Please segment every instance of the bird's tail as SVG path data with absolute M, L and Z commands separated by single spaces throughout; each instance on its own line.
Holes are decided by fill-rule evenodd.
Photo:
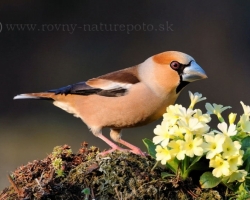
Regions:
M 54 93 L 46 92 L 42 92 L 38 93 L 29 93 L 16 95 L 13 99 L 15 100 L 18 99 L 30 99 L 45 100 L 53 100 L 53 97 Z

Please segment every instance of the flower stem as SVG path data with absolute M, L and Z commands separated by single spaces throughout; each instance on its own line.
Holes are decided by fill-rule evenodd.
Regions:
M 221 113 L 218 113 L 217 116 L 219 120 L 221 123 L 226 121 L 224 119 L 221 115 Z
M 190 160 L 188 156 L 187 155 L 183 161 L 181 169 L 181 175 L 183 179 L 186 179 L 188 176 L 188 174 L 186 174 L 187 169 L 189 166 L 189 162 Z
M 158 165 L 159 161 L 157 161 L 151 170 L 152 172 L 154 170 L 157 165 Z

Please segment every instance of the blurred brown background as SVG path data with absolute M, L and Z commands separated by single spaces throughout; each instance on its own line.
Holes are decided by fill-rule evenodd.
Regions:
M 86 141 L 103 149 L 109 147 L 100 140 L 95 138 L 80 120 L 55 107 L 50 102 L 25 100 L 27 101 L 12 101 L 14 95 L 26 92 L 36 92 L 56 88 L 88 79 L 111 71 L 120 69 L 140 63 L 154 54 L 169 50 L 176 50 L 185 52 L 193 56 L 206 72 L 210 79 L 191 84 L 183 91 L 177 102 L 189 106 L 188 90 L 201 93 L 208 98 L 208 102 L 232 106 L 231 111 L 242 113 L 242 109 L 239 103 L 240 99 L 249 105 L 250 101 L 249 79 L 250 69 L 250 1 L 214 1 L 179 1 L 77 1 L 73 2 L 67 1 L 17 1 L 13 0 L 0 2 L 0 20 L 1 24 L 0 43 L 0 74 L 1 88 L 0 121 L 0 189 L 9 184 L 6 175 L 19 166 L 35 159 L 41 159 L 51 152 L 54 146 L 67 143 L 72 146 L 75 151 L 79 148 L 81 141 Z M 142 139 L 146 137 L 153 138 L 153 129 L 159 121 L 148 126 L 123 131 L 125 139 L 143 148 Z M 60 28 L 56 30 L 55 24 L 67 25 L 74 24 L 78 27 L 82 27 L 87 24 L 100 28 L 101 23 L 106 25 L 109 29 L 103 30 L 89 31 L 76 27 L 74 31 Z M 37 24 L 34 30 L 19 30 L 10 28 L 10 24 Z M 110 30 L 110 26 L 114 28 L 114 24 L 124 25 L 135 30 Z M 48 27 L 41 31 L 42 25 Z M 161 24 L 164 30 L 158 30 Z M 104 134 L 108 135 L 108 130 L 104 130 Z

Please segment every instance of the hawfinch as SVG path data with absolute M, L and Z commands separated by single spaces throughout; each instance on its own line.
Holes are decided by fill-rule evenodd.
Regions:
M 182 90 L 188 83 L 202 79 L 207 78 L 204 71 L 195 61 L 191 56 L 177 51 L 168 51 L 153 56 L 145 60 L 143 63 L 127 68 L 81 82 L 57 89 L 49 90 L 45 92 L 21 94 L 14 97 L 14 99 L 45 99 L 53 101 L 54 105 L 81 119 L 89 128 L 95 136 L 101 139 L 109 145 L 112 149 L 104 152 L 103 154 L 109 153 L 115 150 L 127 151 L 127 149 L 123 149 L 104 136 L 102 133 L 102 128 L 107 127 L 111 129 L 110 135 L 113 140 L 129 148 L 129 151 L 141 155 L 145 155 L 139 148 L 121 139 L 121 130 L 125 128 L 135 127 L 145 125 L 158 119 L 165 113 L 166 107 L 174 103 Z

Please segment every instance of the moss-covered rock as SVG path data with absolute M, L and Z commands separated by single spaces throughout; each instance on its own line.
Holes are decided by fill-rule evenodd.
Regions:
M 116 152 L 103 156 L 99 156 L 99 150 L 96 146 L 88 148 L 88 143 L 83 143 L 77 154 L 73 154 L 71 148 L 67 145 L 55 147 L 52 153 L 42 160 L 36 160 L 15 170 L 9 177 L 11 186 L 3 190 L 0 194 L 0 200 L 10 200 L 23 199 L 27 200 L 36 199 L 56 199 L 71 200 L 82 199 L 86 200 L 91 199 L 98 199 L 107 200 L 116 199 L 120 200 L 129 199 L 160 199 L 164 200 L 189 199 L 197 199 L 201 200 L 206 199 L 223 199 L 223 195 L 215 190 L 201 190 L 190 178 L 184 181 L 174 175 L 164 179 L 161 178 L 161 174 L 164 170 L 159 167 L 154 167 L 156 161 L 149 156 L 144 157 L 129 153 L 120 152 Z

